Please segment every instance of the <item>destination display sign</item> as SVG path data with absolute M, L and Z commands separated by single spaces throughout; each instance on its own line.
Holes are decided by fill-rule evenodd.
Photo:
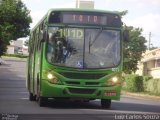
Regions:
M 121 25 L 121 20 L 119 16 L 115 14 L 107 13 L 101 13 L 85 12 L 59 12 L 55 11 L 57 12 L 52 12 L 50 15 L 49 19 L 49 23 L 59 23 L 70 24 L 87 25 L 99 25 L 113 27 L 120 27 Z

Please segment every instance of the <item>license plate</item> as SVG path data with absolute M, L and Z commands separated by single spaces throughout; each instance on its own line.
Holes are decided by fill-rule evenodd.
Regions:
M 116 96 L 116 92 L 114 91 L 105 91 L 104 94 L 104 96 Z

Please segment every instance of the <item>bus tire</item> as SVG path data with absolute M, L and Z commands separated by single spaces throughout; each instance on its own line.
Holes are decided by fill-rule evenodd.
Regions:
M 47 105 L 48 99 L 49 98 L 39 96 L 38 101 L 39 106 L 41 107 L 45 107 Z
M 40 87 L 39 74 L 37 74 L 37 94 L 36 99 L 40 107 L 45 107 L 48 101 L 48 98 L 40 96 Z
M 101 107 L 104 108 L 110 108 L 111 106 L 111 99 L 101 99 Z
M 33 95 L 33 93 L 29 92 L 29 100 L 32 101 L 36 101 L 36 95 Z

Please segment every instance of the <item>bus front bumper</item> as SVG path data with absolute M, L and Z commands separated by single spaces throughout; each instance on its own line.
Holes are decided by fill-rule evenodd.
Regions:
M 76 98 L 93 99 L 106 99 L 119 100 L 120 98 L 120 93 L 121 87 L 120 85 L 109 87 L 103 87 L 99 86 L 95 87 L 83 86 L 69 85 L 62 85 L 52 84 L 46 81 L 47 80 L 42 80 L 41 89 L 40 95 L 44 97 L 53 98 L 61 97 L 68 98 Z

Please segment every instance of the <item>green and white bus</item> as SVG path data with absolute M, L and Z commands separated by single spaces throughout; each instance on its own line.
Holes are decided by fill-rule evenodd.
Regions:
M 122 25 L 121 18 L 118 13 L 105 11 L 95 10 L 69 9 L 50 9 L 47 13 L 41 20 L 33 29 L 30 34 L 29 47 L 28 67 L 27 72 L 27 80 L 26 82 L 29 93 L 29 99 L 32 101 L 37 100 L 40 106 L 45 106 L 48 98 L 61 99 L 70 99 L 75 100 L 88 101 L 97 99 L 101 99 L 101 106 L 104 108 L 109 108 L 111 105 L 111 100 L 120 100 L 121 83 L 122 61 L 123 63 L 122 52 L 122 47 L 123 39 L 127 39 L 126 32 L 122 32 Z

